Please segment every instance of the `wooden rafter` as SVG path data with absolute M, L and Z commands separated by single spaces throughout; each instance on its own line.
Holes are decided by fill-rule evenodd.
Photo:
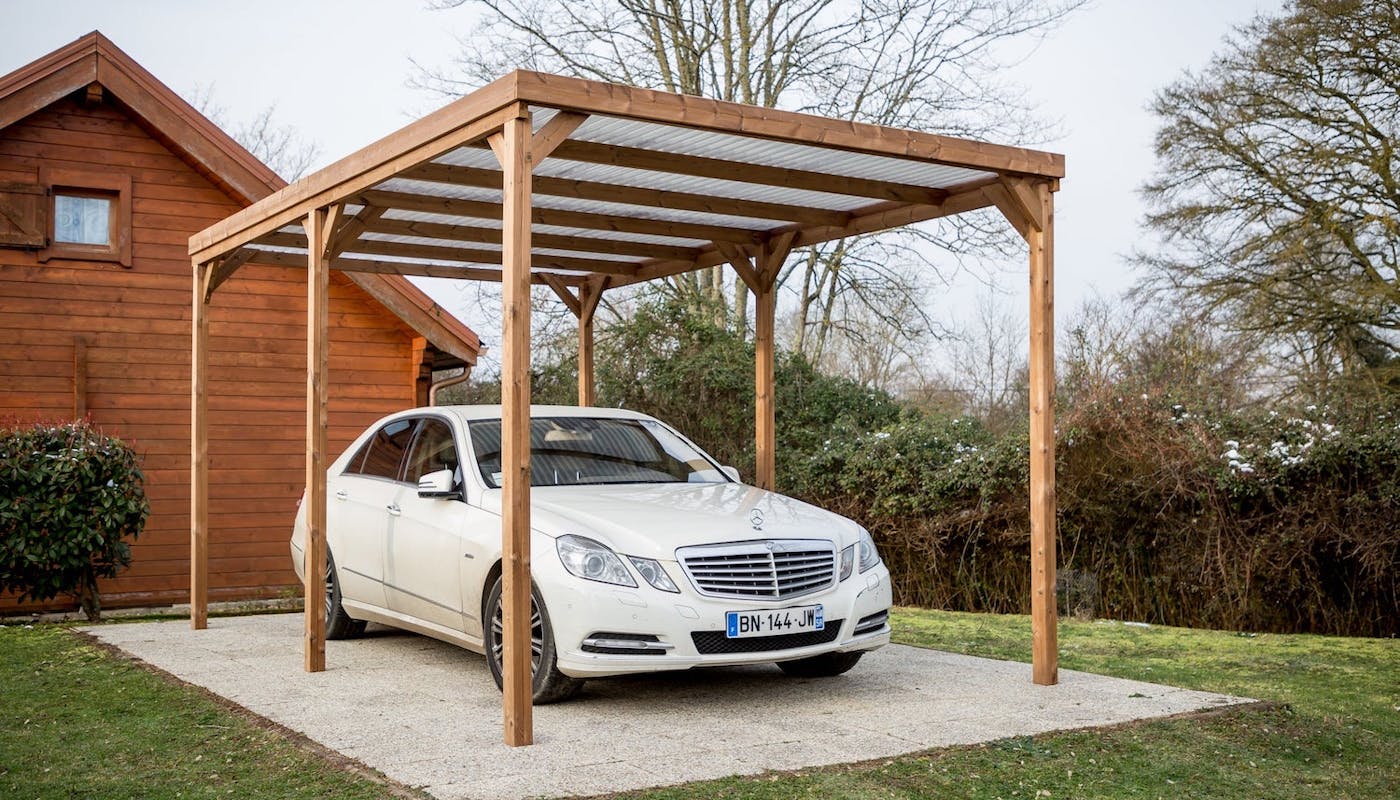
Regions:
M 192 260 L 203 261 L 220 256 L 265 234 L 299 221 L 314 209 L 351 197 L 412 167 L 428 161 L 456 147 L 477 141 L 499 128 L 514 111 L 514 104 L 506 102 L 504 97 L 492 98 L 489 94 L 482 99 L 487 109 L 486 113 L 468 115 L 469 122 L 463 123 L 460 108 L 464 98 L 321 171 L 283 189 L 191 237 L 190 246 Z
M 532 208 L 532 222 L 542 225 L 660 236 L 707 241 L 755 242 L 760 237 L 761 231 L 693 223 L 624 217 L 598 213 L 539 208 Z M 362 194 L 367 201 L 397 209 L 483 219 L 499 219 L 501 205 L 496 203 L 377 190 Z
M 529 104 L 725 133 L 737 133 L 777 141 L 826 147 L 844 151 L 874 154 L 997 172 L 1064 177 L 1064 159 L 1061 155 L 1023 148 L 767 108 L 634 87 L 616 86 L 578 78 L 518 69 L 487 87 L 510 86 L 514 97 Z
M 881 203 L 870 206 L 857 213 L 843 226 L 823 226 L 795 229 L 793 247 L 809 246 L 865 233 L 889 229 L 961 213 L 993 205 L 993 201 L 987 196 L 988 188 L 996 183 L 992 181 L 982 181 L 951 188 L 947 199 L 937 206 L 920 206 L 896 203 Z M 758 244 L 746 244 L 733 247 L 714 241 L 714 246 L 703 249 L 694 260 L 670 260 L 660 259 L 642 264 L 629 282 L 649 281 L 694 270 L 733 262 L 725 252 L 726 247 L 744 259 L 757 252 Z M 616 278 L 615 285 L 621 285 Z
M 851 216 L 849 212 L 717 196 L 536 175 L 534 189 L 537 195 L 590 200 L 722 215 L 786 221 L 808 225 L 845 225 Z M 501 173 L 495 170 L 428 162 L 407 172 L 402 177 L 418 180 L 479 188 L 500 189 Z
M 535 233 L 531 236 L 534 247 L 576 251 L 580 253 L 599 253 L 634 256 L 643 258 L 692 259 L 699 253 L 699 248 L 657 244 L 612 238 Z M 369 227 L 370 232 L 467 242 L 499 244 L 503 236 L 499 228 L 396 219 L 382 219 Z
M 671 153 L 590 142 L 566 141 L 553 152 L 553 158 L 659 172 L 844 195 L 923 204 L 937 204 L 947 195 L 941 189 L 818 172 L 689 155 L 681 156 Z
M 373 240 L 362 240 L 355 247 L 354 253 L 392 257 L 441 260 L 480 264 L 499 264 L 502 257 L 501 251 L 454 246 L 450 244 L 434 245 Z M 534 267 L 589 273 L 612 274 L 627 276 L 636 272 L 637 264 L 625 262 L 546 254 L 534 254 L 531 259 Z M 305 237 L 291 233 L 279 232 L 261 238 L 258 243 L 278 246 L 305 248 Z M 346 259 L 345 263 L 353 264 L 357 259 Z
M 362 273 L 377 274 L 395 274 L 409 276 L 498 282 L 502 281 L 502 270 L 490 267 L 476 267 L 448 264 L 429 264 L 360 258 L 342 258 L 331 260 L 332 269 L 350 274 Z M 276 266 L 300 267 L 306 260 L 306 256 L 299 253 L 257 250 L 253 260 L 258 263 Z M 567 285 L 581 285 L 589 276 L 575 273 L 552 275 L 557 281 Z M 531 280 L 538 285 L 547 285 L 544 278 L 552 273 L 535 271 Z

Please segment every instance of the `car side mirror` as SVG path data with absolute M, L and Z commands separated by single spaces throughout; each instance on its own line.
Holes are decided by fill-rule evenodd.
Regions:
M 736 467 L 730 466 L 721 466 L 721 472 L 731 479 L 732 481 L 742 483 L 740 472 Z
M 461 499 L 462 495 L 460 491 L 453 488 L 454 480 L 454 470 L 440 470 L 423 475 L 418 482 L 418 495 L 423 498 L 456 499 Z

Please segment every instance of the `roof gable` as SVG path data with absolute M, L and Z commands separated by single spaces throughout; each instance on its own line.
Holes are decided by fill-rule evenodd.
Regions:
M 287 182 L 103 35 L 94 31 L 0 78 L 0 130 L 96 82 L 106 90 L 111 98 L 151 135 L 240 204 L 246 206 L 284 187 Z M 395 275 L 356 275 L 353 281 L 385 308 L 440 349 L 474 364 L 481 346 L 477 335 L 407 280 Z

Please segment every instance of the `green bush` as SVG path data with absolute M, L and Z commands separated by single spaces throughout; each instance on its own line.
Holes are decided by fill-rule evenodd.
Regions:
M 1076 612 L 1190 627 L 1383 636 L 1400 635 L 1400 423 L 1393 409 L 1317 409 L 1201 415 L 1168 398 L 1121 394 L 1067 408 L 1060 419 L 1057 453 L 1058 567 Z M 911 415 L 874 433 L 840 428 L 780 478 L 793 493 L 862 521 L 873 533 L 891 570 L 898 602 L 958 610 L 1025 613 L 1029 606 L 1028 442 L 1024 427 L 995 438 L 974 421 Z
M 130 549 L 125 539 L 138 537 L 150 512 L 136 455 L 125 443 L 97 432 L 85 422 L 7 428 L 0 431 L 0 590 L 18 592 L 23 599 L 45 601 L 62 594 L 73 594 L 90 620 L 101 614 L 96 579 L 113 577 L 130 563 Z

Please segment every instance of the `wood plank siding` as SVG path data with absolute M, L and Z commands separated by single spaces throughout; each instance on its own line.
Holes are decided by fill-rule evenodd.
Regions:
M 40 260 L 40 251 L 0 247 L 0 418 L 4 423 L 71 419 L 75 408 L 85 408 L 95 426 L 130 443 L 142 459 L 152 514 L 133 550 L 132 568 L 102 586 L 105 607 L 184 602 L 189 597 L 189 529 L 191 268 L 187 247 L 189 237 L 243 207 L 110 101 L 91 106 L 68 97 L 0 131 L 0 182 L 39 183 L 42 170 L 113 172 L 130 177 L 131 269 L 112 261 Z M 209 370 L 210 402 L 210 595 L 215 600 L 267 597 L 300 591 L 287 547 L 297 500 L 302 491 L 305 412 L 306 270 L 247 265 L 220 287 L 211 303 Z M 336 455 L 374 418 L 421 403 L 420 362 L 433 352 L 413 330 L 349 280 L 334 273 L 329 290 L 330 346 L 329 452 Z M 14 597 L 0 597 L 0 613 L 19 608 Z

